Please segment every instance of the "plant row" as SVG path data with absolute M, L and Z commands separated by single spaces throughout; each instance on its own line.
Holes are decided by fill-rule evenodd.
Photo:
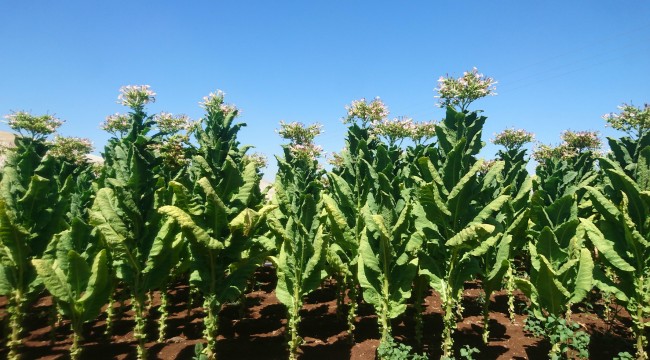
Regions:
M 422 302 L 430 288 L 440 295 L 444 315 L 441 348 L 444 359 L 457 356 L 452 338 L 462 311 L 461 297 L 465 282 L 480 279 L 484 298 L 483 341 L 489 342 L 489 302 L 492 292 L 505 289 L 509 297 L 509 311 L 514 322 L 514 291 L 519 288 L 531 302 L 530 328 L 552 341 L 551 357 L 587 358 L 588 337 L 579 331 L 565 332 L 575 327 L 570 320 L 572 305 L 584 302 L 594 288 L 608 304 L 615 301 L 627 309 L 633 321 L 636 358 L 647 359 L 645 330 L 650 309 L 650 120 L 650 109 L 623 105 L 620 113 L 604 116 L 609 124 L 627 135 L 608 139 L 610 152 L 602 155 L 596 132 L 564 132 L 560 146 L 539 146 L 532 155 L 538 164 L 532 177 L 526 169 L 530 160 L 525 145 L 533 140 L 532 133 L 508 128 L 492 140 L 503 148 L 489 161 L 479 158 L 486 117 L 467 108 L 474 100 L 493 94 L 495 82 L 474 70 L 457 79 L 442 76 L 437 89 L 446 114 L 440 122 L 415 122 L 407 118 L 388 119 L 388 109 L 379 99 L 355 101 L 347 107 L 345 148 L 331 158 L 332 168 L 326 171 L 319 162 L 322 150 L 314 141 L 321 131 L 320 124 L 280 123 L 279 135 L 288 141 L 277 158 L 278 172 L 272 189 L 259 189 L 266 160 L 238 142 L 238 132 L 245 124 L 235 122 L 240 110 L 224 102 L 222 91 L 203 98 L 204 117 L 195 122 L 168 113 L 148 114 L 145 106 L 156 98 L 148 86 L 124 86 L 118 99 L 130 112 L 108 116 L 102 127 L 113 135 L 104 148 L 104 164 L 93 164 L 84 157 L 91 147 L 84 139 L 57 137 L 47 140 L 63 122 L 50 115 L 36 116 L 20 111 L 7 116 L 9 126 L 18 132 L 14 148 L 6 149 L 0 188 L 0 294 L 8 297 L 9 359 L 19 359 L 23 316 L 29 305 L 46 291 L 53 296 L 58 315 L 69 320 L 73 332 L 72 359 L 81 357 L 84 325 L 106 312 L 107 336 L 111 334 L 116 288 L 126 289 L 133 308 L 139 359 L 147 359 L 146 335 L 151 292 L 162 292 L 159 340 L 164 342 L 168 286 L 183 278 L 203 300 L 205 346 L 198 345 L 199 358 L 215 359 L 220 307 L 225 303 L 242 301 L 256 269 L 269 260 L 277 270 L 276 297 L 287 307 L 288 358 L 296 359 L 302 340 L 298 331 L 303 298 L 329 278 L 337 280 L 339 313 L 347 319 L 351 342 L 358 302 L 364 302 L 374 307 L 381 335 L 380 358 L 393 358 L 401 349 L 392 337 L 391 320 L 405 313 L 408 306 L 415 307 L 416 344 L 423 345 Z

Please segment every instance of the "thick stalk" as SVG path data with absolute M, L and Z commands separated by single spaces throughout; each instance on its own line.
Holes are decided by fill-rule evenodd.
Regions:
M 345 274 L 344 276 L 335 276 L 337 297 L 336 298 L 336 311 L 337 319 L 343 319 L 343 313 L 342 309 L 344 302 L 345 292 L 347 285 Z
M 193 309 L 193 300 L 195 289 L 195 288 L 190 281 L 188 289 L 187 308 L 186 317 L 190 318 L 192 307 Z
M 302 339 L 299 335 L 298 331 L 300 319 L 299 311 L 302 305 L 297 290 L 294 296 L 294 304 L 292 308 L 288 313 L 289 349 L 289 359 L 293 360 L 297 359 L 297 355 L 299 347 L 302 343 Z
M 644 346 L 646 342 L 645 336 L 644 311 L 644 307 L 646 304 L 643 300 L 643 295 L 646 294 L 645 283 L 644 276 L 640 276 L 636 284 L 637 289 L 636 300 L 637 311 L 636 312 L 636 319 L 633 319 L 635 324 L 636 340 L 636 356 L 638 360 L 647 360 L 648 358 L 647 354 L 645 351 Z
M 637 305 L 636 333 L 637 332 L 636 336 L 637 340 L 636 347 L 636 356 L 638 360 L 644 360 L 648 359 L 647 354 L 644 349 L 645 337 L 644 327 L 643 312 L 643 305 L 639 302 Z
M 13 360 L 19 359 L 18 347 L 21 345 L 21 339 L 20 335 L 22 330 L 21 325 L 23 316 L 21 307 L 22 303 L 22 293 L 19 289 L 14 292 L 10 306 L 9 312 L 10 319 L 11 337 L 7 345 L 9 349 L 8 359 Z
M 168 305 L 168 295 L 166 289 L 161 291 L 161 304 L 159 308 L 160 316 L 158 321 L 159 327 L 159 333 L 158 342 L 164 342 L 166 337 L 166 323 L 168 316 L 167 303 Z
M 419 348 L 422 348 L 423 342 L 422 343 L 423 335 L 423 316 L 422 318 L 423 309 L 422 305 L 426 286 L 427 284 L 427 280 L 424 276 L 420 276 L 416 279 L 415 292 L 415 302 L 414 306 L 415 312 L 415 337 L 416 343 Z
M 348 294 L 350 301 L 350 305 L 348 311 L 347 317 L 348 331 L 349 337 L 348 335 L 348 340 L 350 344 L 354 344 L 354 337 L 355 321 L 357 305 L 357 290 L 355 282 L 351 279 L 348 286 L 349 289 Z
M 113 324 L 115 316 L 115 312 L 114 308 L 115 304 L 114 292 L 111 292 L 109 296 L 108 302 L 108 306 L 106 310 L 106 326 L 104 334 L 108 339 L 110 339 L 112 335 L 113 329 Z
M 149 312 L 150 312 L 153 304 L 153 293 L 152 291 L 148 291 L 146 297 L 146 311 Z
M 510 264 L 505 275 L 506 281 L 506 291 L 508 299 L 508 312 L 510 320 L 513 324 L 515 321 L 515 307 L 514 288 L 515 290 L 514 272 L 511 264 Z
M 384 304 L 381 312 L 379 322 L 380 320 L 381 338 L 380 342 L 383 343 L 390 340 L 391 336 L 391 331 L 390 320 L 388 314 L 388 305 Z
M 389 275 L 389 271 L 386 265 L 388 263 L 386 259 L 384 261 L 384 267 L 383 286 L 382 290 L 383 294 L 383 302 L 381 312 L 379 315 L 380 326 L 381 330 L 381 343 L 391 340 L 391 335 L 390 314 L 389 285 L 387 276 Z
M 70 349 L 70 354 L 71 360 L 77 360 L 81 358 L 82 349 L 79 345 L 80 341 L 83 340 L 82 335 L 82 324 L 78 324 L 78 322 L 76 319 L 72 319 L 73 342 Z
M 484 344 L 488 345 L 489 339 L 489 310 L 490 298 L 490 294 L 486 293 L 485 293 L 484 297 L 483 308 L 483 332 L 482 336 Z
M 144 296 L 139 296 L 135 295 L 132 300 L 134 313 L 135 313 L 135 320 L 134 337 L 138 342 L 137 352 L 139 360 L 147 360 L 147 353 L 145 344 L 146 340 L 146 324 L 143 311 L 145 306 L 144 301 Z
M 453 358 L 453 333 L 456 327 L 456 322 L 454 313 L 453 298 L 449 293 L 447 298 L 444 302 L 445 311 L 443 321 L 444 328 L 443 332 L 442 343 L 443 358 Z
M 205 326 L 204 333 L 204 337 L 207 342 L 206 351 L 207 358 L 210 360 L 215 360 L 217 357 L 216 349 L 218 330 L 218 317 L 219 305 L 216 300 L 215 296 L 210 296 L 205 299 L 204 306 L 207 313 L 206 317 L 204 321 Z

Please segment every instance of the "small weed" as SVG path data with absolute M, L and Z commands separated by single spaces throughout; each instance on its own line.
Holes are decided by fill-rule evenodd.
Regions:
M 377 350 L 377 354 L 379 359 L 384 360 L 427 360 L 427 356 L 423 354 L 418 354 L 413 351 L 412 347 L 407 345 L 395 342 L 392 338 L 389 341 L 381 343 Z
M 580 329 L 580 325 L 576 323 L 568 321 L 562 317 L 550 314 L 546 317 L 538 318 L 531 313 L 526 319 L 525 330 L 529 331 L 536 336 L 547 338 L 551 344 L 552 348 L 549 354 L 549 358 L 554 360 L 563 358 L 563 354 L 568 358 L 570 353 L 575 354 L 575 358 L 580 359 L 588 359 L 589 355 L 588 351 L 590 339 L 589 335 Z

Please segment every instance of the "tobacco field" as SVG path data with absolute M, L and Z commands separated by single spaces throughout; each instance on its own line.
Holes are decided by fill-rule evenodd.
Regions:
M 472 109 L 475 100 L 494 94 L 495 82 L 474 69 L 457 78 L 441 76 L 436 91 L 445 116 L 438 122 L 417 122 L 405 117 L 389 118 L 388 108 L 379 98 L 354 100 L 341 114 L 347 127 L 344 149 L 325 158 L 317 141 L 323 126 L 281 121 L 277 134 L 286 141 L 276 158 L 278 169 L 273 185 L 260 187 L 267 159 L 239 142 L 239 110 L 226 102 L 223 92 L 212 93 L 202 99 L 203 117 L 195 122 L 182 115 L 146 111 L 157 95 L 147 86 L 123 86 L 117 100 L 128 110 L 107 117 L 101 126 L 112 135 L 102 152 L 103 162 L 92 162 L 84 155 L 92 151 L 88 140 L 55 135 L 63 122 L 53 116 L 17 111 L 5 117 L 16 134 L 14 146 L 2 149 L 4 161 L 0 177 L 0 357 L 10 359 L 137 359 L 469 359 L 524 358 L 575 359 L 648 359 L 647 329 L 650 316 L 650 106 L 621 105 L 618 112 L 604 115 L 602 124 L 620 131 L 620 136 L 602 141 L 595 131 L 564 131 L 557 145 L 535 144 L 532 132 L 509 128 L 491 138 L 482 132 L 489 114 Z M 480 157 L 487 140 L 500 147 L 493 160 Z

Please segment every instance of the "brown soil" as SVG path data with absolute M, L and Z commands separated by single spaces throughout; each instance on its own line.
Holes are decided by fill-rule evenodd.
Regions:
M 254 290 L 246 295 L 245 306 L 225 304 L 220 313 L 218 345 L 218 359 L 286 359 L 285 334 L 285 310 L 274 295 L 275 275 L 273 268 L 262 268 L 257 272 Z M 301 359 L 344 359 L 367 360 L 374 359 L 379 340 L 379 333 L 373 308 L 363 302 L 359 304 L 354 335 L 355 343 L 350 345 L 345 318 L 336 317 L 336 285 L 329 281 L 305 299 L 299 332 L 306 342 L 301 348 Z M 490 343 L 486 346 L 481 342 L 482 321 L 480 300 L 481 292 L 479 283 L 466 284 L 463 303 L 464 313 L 455 336 L 455 348 L 469 345 L 480 350 L 479 359 L 546 359 L 550 346 L 547 341 L 533 337 L 523 329 L 525 316 L 518 314 L 513 324 L 507 316 L 507 296 L 502 291 L 492 295 L 490 307 Z M 151 341 L 147 344 L 150 357 L 161 359 L 191 359 L 194 354 L 194 345 L 202 341 L 202 310 L 198 305 L 187 311 L 188 289 L 186 285 L 178 284 L 170 293 L 167 339 L 164 343 L 156 343 L 159 294 L 154 294 L 149 319 L 149 333 Z M 31 308 L 25 319 L 24 345 L 21 350 L 24 359 L 66 359 L 71 341 L 69 325 L 65 320 L 52 332 L 48 322 L 51 306 L 51 298 L 43 295 Z M 608 324 L 595 314 L 603 312 L 602 302 L 594 298 L 591 303 L 600 304 L 591 309 L 575 307 L 573 318 L 591 335 L 590 359 L 611 359 L 620 351 L 633 351 L 629 317 L 620 307 L 611 307 L 616 317 Z M 103 335 L 106 324 L 104 315 L 86 326 L 83 359 L 135 359 L 136 347 L 132 331 L 134 322 L 126 300 L 121 318 L 113 321 L 114 335 L 108 340 Z M 439 297 L 430 290 L 424 302 L 424 351 L 433 359 L 439 358 L 442 327 L 442 314 Z M 413 346 L 414 337 L 413 308 L 409 307 L 407 313 L 393 321 L 393 333 L 397 340 Z M 0 317 L 6 318 L 6 299 L 0 297 Z M 524 296 L 517 293 L 518 306 L 523 311 L 527 305 Z M 5 342 L 1 341 L 0 358 L 5 358 L 7 353 Z

